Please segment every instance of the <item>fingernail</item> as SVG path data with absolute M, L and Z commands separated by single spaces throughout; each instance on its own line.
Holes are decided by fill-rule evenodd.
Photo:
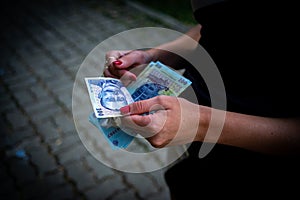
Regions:
M 117 60 L 112 63 L 116 65 L 121 65 L 123 63 L 119 60 Z
M 121 108 L 120 109 L 121 114 L 125 115 L 123 114 L 129 114 L 130 112 L 130 106 L 128 105 L 126 106 L 125 106 Z

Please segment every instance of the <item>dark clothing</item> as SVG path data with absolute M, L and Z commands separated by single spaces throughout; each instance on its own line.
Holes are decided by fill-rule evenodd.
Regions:
M 214 0 L 213 4 L 206 3 L 194 11 L 195 18 L 202 26 L 200 43 L 210 55 L 218 67 L 224 82 L 227 98 L 227 110 L 246 114 L 270 117 L 299 117 L 300 111 L 298 92 L 299 78 L 295 67 L 300 65 L 294 47 L 298 47 L 297 20 L 295 8 L 292 4 L 279 1 L 279 3 L 254 0 Z M 197 158 L 201 142 L 193 142 L 189 149 L 190 156 L 172 167 L 166 172 L 165 177 L 171 192 L 175 195 L 175 199 L 200 199 L 204 197 L 212 197 L 216 196 L 243 199 L 249 197 L 280 197 L 288 198 L 294 196 L 299 197 L 295 183 L 300 180 L 298 158 L 290 158 L 265 155 L 234 147 L 217 144 L 205 158 Z M 205 83 L 193 68 L 189 67 L 185 75 L 193 81 L 193 86 L 198 96 L 199 101 L 205 105 L 210 105 L 209 96 L 205 87 Z
M 293 12 L 293 5 L 289 4 L 286 6 L 281 3 L 269 2 L 254 0 L 224 0 L 224 1 L 198 9 L 194 13 L 197 20 L 202 26 L 200 43 L 213 59 L 221 73 L 224 82 L 228 100 L 228 110 L 243 113 L 263 116 L 276 117 L 286 117 L 299 116 L 299 99 L 296 91 L 299 84 L 299 77 L 296 71 L 299 63 L 295 48 L 292 48 L 298 46 L 297 26 L 296 15 L 297 11 Z

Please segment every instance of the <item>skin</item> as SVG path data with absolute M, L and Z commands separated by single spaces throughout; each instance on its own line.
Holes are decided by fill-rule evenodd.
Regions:
M 202 105 L 198 105 L 181 98 L 166 96 L 158 96 L 151 99 L 140 101 L 121 108 L 121 112 L 126 116 L 122 118 L 122 128 L 135 131 L 144 136 L 155 147 L 161 148 L 170 145 L 180 145 L 195 141 L 215 142 L 238 147 L 262 153 L 274 155 L 295 156 L 299 156 L 300 152 L 300 118 L 271 118 L 213 109 Z M 147 63 L 151 61 L 161 60 L 171 67 L 174 60 L 170 59 L 168 53 L 158 49 L 174 49 L 179 48 L 183 51 L 189 52 L 193 50 L 195 46 L 186 42 L 185 37 L 181 37 L 177 39 L 162 45 L 157 48 L 144 51 L 113 51 L 107 52 L 106 57 L 116 57 L 119 63 L 114 64 L 113 61 L 109 63 L 109 67 L 104 71 L 104 76 L 120 78 L 125 76 L 131 80 L 135 80 L 136 76 L 128 70 L 138 65 Z M 225 116 L 225 122 L 220 136 L 211 134 L 205 138 L 209 126 L 211 130 L 219 128 L 222 123 L 218 118 L 211 120 L 211 114 L 214 110 Z M 200 36 L 201 25 L 197 25 L 185 34 L 196 41 L 199 41 Z M 154 114 L 142 116 L 140 114 L 151 111 L 149 110 L 157 110 Z

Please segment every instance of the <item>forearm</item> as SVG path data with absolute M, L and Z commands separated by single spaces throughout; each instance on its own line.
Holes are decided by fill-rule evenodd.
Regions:
M 210 142 L 214 142 L 218 141 L 218 143 L 235 146 L 259 152 L 271 154 L 296 155 L 300 155 L 300 119 L 293 119 L 271 118 L 248 115 L 231 112 L 225 112 L 225 122 L 220 136 L 211 134 L 206 136 L 205 141 Z M 197 139 L 203 141 L 204 137 L 204 132 L 205 134 L 210 122 L 213 130 L 220 124 L 219 118 L 215 121 L 210 121 L 211 113 L 211 108 L 200 106 L 202 118 L 200 121 L 200 126 Z
M 159 60 L 165 63 L 166 64 L 171 66 L 176 63 L 179 58 L 180 60 L 179 56 L 174 56 L 174 53 L 179 53 L 182 55 L 187 54 L 191 51 L 193 51 L 197 46 L 200 39 L 201 35 L 200 36 L 201 25 L 198 24 L 189 30 L 186 34 L 181 36 L 175 40 L 169 42 L 156 47 L 151 49 L 147 50 L 148 56 L 151 61 L 155 61 Z

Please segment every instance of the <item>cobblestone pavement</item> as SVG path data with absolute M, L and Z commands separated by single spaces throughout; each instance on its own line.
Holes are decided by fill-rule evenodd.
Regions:
M 100 199 L 121 200 L 125 199 L 150 200 L 165 200 L 170 198 L 163 176 L 163 169 L 149 173 L 127 173 L 112 169 L 98 161 L 86 150 L 79 137 L 74 124 L 72 113 L 72 92 L 74 80 L 77 72 L 86 55 L 98 44 L 107 38 L 122 31 L 134 28 L 149 26 L 168 27 L 168 25 L 143 13 L 121 1 L 90 1 L 86 0 L 70 1 L 50 1 L 42 0 L 29 3 L 24 1 L 17 1 L 8 6 L 2 3 L 1 20 L 1 32 L 0 37 L 1 45 L 0 86 L 0 160 L 0 200 L 10 199 Z

